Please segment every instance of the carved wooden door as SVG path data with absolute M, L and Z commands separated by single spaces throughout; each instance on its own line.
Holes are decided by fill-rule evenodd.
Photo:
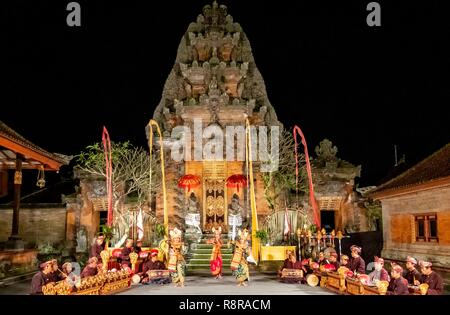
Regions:
M 206 202 L 205 217 L 205 229 L 210 230 L 211 226 L 216 224 L 221 225 L 223 230 L 225 227 L 225 195 L 225 181 L 220 179 L 205 179 L 205 198 Z

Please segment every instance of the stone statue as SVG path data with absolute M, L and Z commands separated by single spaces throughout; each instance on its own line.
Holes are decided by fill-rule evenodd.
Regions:
M 188 213 L 199 213 L 199 204 L 196 196 L 194 192 L 193 191 L 190 195 L 188 202 Z
M 76 237 L 77 242 L 76 251 L 77 253 L 86 252 L 87 250 L 87 240 L 86 231 L 84 227 L 83 227 L 79 229 L 77 233 L 77 239 Z
M 237 227 L 243 226 L 242 225 L 242 212 L 243 208 L 240 204 L 239 200 L 239 196 L 236 194 L 234 194 L 228 207 L 228 222 L 231 239 L 234 240 L 236 236 L 237 231 Z
M 240 215 L 242 212 L 242 206 L 240 205 L 239 196 L 236 194 L 234 194 L 228 207 L 229 214 L 236 215 Z
M 315 151 L 317 155 L 318 159 L 328 162 L 334 161 L 338 158 L 336 158 L 336 154 L 338 150 L 336 146 L 333 146 L 332 142 L 329 139 L 325 139 L 320 142 L 319 146 L 316 146 Z
M 187 207 L 187 214 L 185 220 L 186 226 L 187 224 L 186 234 L 202 234 L 202 232 L 200 226 L 200 214 L 199 203 L 195 194 L 192 192 L 188 200 Z

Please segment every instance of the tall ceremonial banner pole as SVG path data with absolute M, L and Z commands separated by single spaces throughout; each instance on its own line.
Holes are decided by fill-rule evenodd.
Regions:
M 257 214 L 255 194 L 254 187 L 254 182 L 252 162 L 251 132 L 250 123 L 247 117 L 246 119 L 246 144 L 247 142 L 246 151 L 246 158 L 248 162 L 249 167 L 248 168 L 249 173 L 250 191 L 250 199 L 252 218 L 252 255 L 255 260 L 259 263 L 259 241 L 257 237 L 256 238 L 256 233 L 258 229 L 258 219 Z
M 107 127 L 103 127 L 102 141 L 104 150 L 105 162 L 105 171 L 106 183 L 108 207 L 107 218 L 107 227 L 111 227 L 113 223 L 113 212 L 112 201 L 113 197 L 112 188 L 112 175 L 113 177 L 112 168 L 112 152 L 110 139 L 109 134 L 106 128 Z
M 165 173 L 164 154 L 163 139 L 162 134 L 160 128 L 158 124 L 154 119 L 150 119 L 148 126 L 149 126 L 149 142 L 150 160 L 152 156 L 153 136 L 153 130 L 152 125 L 155 126 L 159 135 L 160 151 L 161 167 L 162 177 L 163 199 L 164 226 L 165 228 L 165 235 L 168 236 L 168 212 L 167 208 L 166 187 Z M 151 173 L 151 163 L 150 165 L 150 175 Z M 148 188 L 151 190 L 151 187 Z
M 320 219 L 319 212 L 316 200 L 315 200 L 313 183 L 312 178 L 312 173 L 310 163 L 307 146 L 306 140 L 303 133 L 300 128 L 296 125 L 293 130 L 294 139 L 295 143 L 295 148 L 296 170 L 296 190 L 298 193 L 298 179 L 299 171 L 298 162 L 297 145 L 298 147 L 297 140 L 297 134 L 299 134 L 301 138 L 302 143 L 304 147 L 306 165 L 309 182 L 309 188 L 310 202 L 313 209 L 314 217 L 314 222 L 320 231 Z

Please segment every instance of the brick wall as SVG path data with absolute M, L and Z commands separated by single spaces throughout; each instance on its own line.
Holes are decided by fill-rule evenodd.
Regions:
M 49 242 L 53 244 L 58 243 L 65 240 L 66 230 L 66 209 L 64 205 L 47 205 L 49 206 L 39 207 L 24 206 L 20 208 L 19 231 L 21 238 L 31 245 L 36 244 Z M 12 223 L 12 208 L 0 207 L 0 242 L 3 242 L 7 240 L 11 233 Z
M 430 260 L 437 266 L 448 267 L 450 264 L 450 187 L 442 187 L 388 198 L 382 200 L 383 222 L 383 236 L 384 240 L 383 255 L 384 257 L 396 260 L 404 260 L 407 255 L 411 255 L 421 260 Z M 427 243 L 415 242 L 415 233 L 414 214 L 437 213 L 439 243 Z

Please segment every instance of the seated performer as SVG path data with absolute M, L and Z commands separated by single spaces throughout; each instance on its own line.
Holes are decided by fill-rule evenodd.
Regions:
M 340 264 L 337 260 L 337 256 L 338 256 L 336 252 L 331 252 L 330 255 L 329 259 L 329 263 L 335 267 L 335 270 L 338 270 L 340 266 Z
M 127 239 L 126 242 L 125 246 L 122 250 L 120 254 L 120 258 L 121 264 L 122 266 L 126 266 L 131 267 L 130 256 L 129 258 L 130 253 L 132 253 L 134 249 L 133 248 L 133 239 Z
M 309 274 L 313 273 L 313 269 L 310 266 L 313 261 L 312 258 L 306 258 L 301 262 L 302 264 L 302 269 L 304 273 L 304 277 L 306 277 L 307 274 Z
M 144 284 L 150 284 L 148 283 L 157 284 L 163 284 L 170 283 L 171 281 L 170 276 L 165 277 L 165 276 L 150 279 L 149 276 L 148 272 L 154 270 L 166 270 L 165 266 L 162 262 L 158 260 L 158 250 L 156 249 L 152 249 L 150 255 L 150 259 L 147 258 L 143 265 L 142 273 L 140 273 L 141 278 L 143 279 L 140 281 Z
M 287 251 L 286 252 L 287 257 L 284 261 L 282 266 L 278 272 L 278 276 L 282 276 L 281 275 L 282 270 L 286 268 L 290 269 L 289 267 L 291 263 L 291 258 L 292 252 L 293 251 L 289 250 Z
M 66 281 L 71 287 L 74 287 L 76 283 L 76 282 L 79 278 L 73 271 L 72 264 L 69 262 L 67 262 L 62 265 L 62 271 Z
M 375 285 L 379 281 L 385 281 L 389 282 L 390 278 L 388 273 L 386 269 L 384 269 L 384 259 L 379 257 L 375 256 L 374 266 L 374 270 L 369 274 L 369 284 L 371 285 Z
M 324 252 L 320 252 L 319 254 L 316 262 L 320 265 L 318 266 L 321 266 L 328 263 L 326 259 L 325 258 Z
M 346 255 L 342 255 L 341 258 L 340 262 L 340 266 L 345 267 L 349 267 L 349 257 Z
M 92 246 L 90 252 L 90 257 L 96 257 L 99 263 L 100 262 L 101 264 L 102 260 L 100 253 L 105 249 L 106 242 L 105 244 L 105 238 L 103 234 L 104 233 L 99 233 L 96 239 L 94 244 Z
M 360 274 L 365 274 L 365 261 L 360 256 L 362 249 L 362 248 L 355 245 L 352 245 L 350 249 L 352 258 L 351 258 L 348 266 L 347 266 L 355 275 L 355 273 Z
M 414 257 L 408 256 L 406 260 L 406 271 L 403 278 L 407 279 L 409 285 L 420 285 L 421 274 L 419 272 L 416 268 L 415 266 L 417 265 L 417 261 Z
M 139 240 L 138 240 L 135 247 L 134 248 L 134 252 L 138 254 L 142 251 L 143 242 Z
M 80 276 L 82 278 L 93 276 L 97 275 L 98 271 L 98 266 L 97 268 L 98 261 L 96 257 L 91 257 L 90 259 L 89 257 L 88 263 L 84 269 L 83 270 Z
M 394 265 L 392 268 L 391 273 L 391 278 L 386 294 L 389 295 L 409 295 L 409 292 L 407 284 L 407 280 L 402 277 L 403 269 L 402 267 L 398 265 Z
M 51 265 L 52 269 L 50 273 L 47 275 L 49 283 L 50 282 L 57 282 L 63 279 L 63 277 L 58 269 L 58 268 L 57 260 L 55 259 L 52 260 L 51 261 Z
M 303 279 L 299 277 L 284 277 L 283 278 L 282 273 L 284 269 L 293 269 L 302 270 L 302 263 L 296 259 L 296 255 L 294 252 L 290 252 L 290 253 L 287 260 L 284 264 L 280 272 L 281 282 L 288 283 L 300 283 Z
M 441 295 L 443 291 L 443 280 L 441 276 L 432 270 L 432 263 L 430 262 L 421 261 L 420 264 L 422 276 L 420 282 L 428 284 L 428 288 L 427 295 Z
M 33 276 L 31 283 L 31 290 L 30 294 L 33 295 L 41 295 L 43 294 L 42 289 L 43 286 L 50 282 L 48 276 L 52 271 L 53 270 L 51 261 L 46 261 L 48 262 L 41 263 L 39 266 L 40 270 Z

